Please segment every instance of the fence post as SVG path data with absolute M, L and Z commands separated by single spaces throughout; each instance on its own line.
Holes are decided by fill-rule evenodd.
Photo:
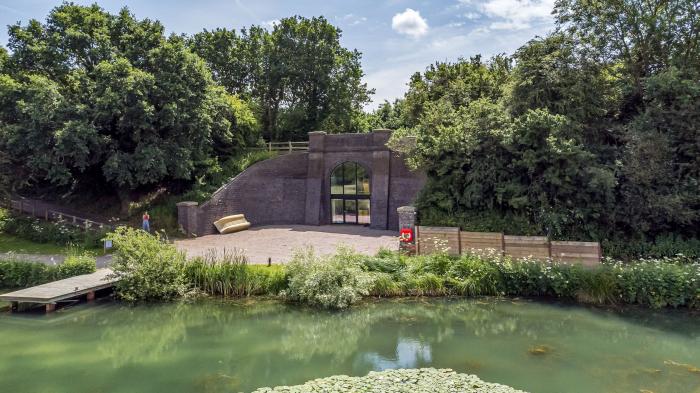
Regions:
M 48 221 L 49 219 L 48 207 L 47 209 L 46 207 L 45 212 L 45 220 Z
M 23 202 L 20 198 L 19 203 L 19 212 L 22 213 L 23 213 Z
M 272 142 L 270 142 L 272 141 L 268 142 L 268 151 L 271 152 L 272 150 Z
M 290 140 L 288 143 L 289 149 L 289 153 L 292 153 L 292 143 Z

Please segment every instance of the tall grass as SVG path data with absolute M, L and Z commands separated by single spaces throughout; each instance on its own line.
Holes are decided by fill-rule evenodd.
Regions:
M 195 288 L 210 295 L 228 297 L 238 297 L 260 295 L 276 295 L 286 286 L 286 278 L 283 268 L 278 265 L 271 266 L 257 265 L 250 265 L 245 255 L 237 250 L 232 251 L 225 251 L 220 255 L 212 251 L 205 256 L 192 259 L 187 264 L 185 273 L 189 283 Z

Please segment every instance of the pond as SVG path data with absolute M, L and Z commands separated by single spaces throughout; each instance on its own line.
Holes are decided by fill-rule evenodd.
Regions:
M 696 392 L 700 387 L 700 371 L 689 365 L 700 366 L 700 316 L 678 311 L 654 311 L 628 308 L 625 312 L 521 300 L 487 299 L 404 299 L 366 302 L 346 312 L 321 312 L 270 301 L 208 301 L 130 307 L 111 302 L 78 306 L 49 315 L 0 314 L 0 384 L 6 392 L 227 392 L 248 391 L 261 386 L 290 385 L 336 374 L 363 375 L 374 369 L 431 367 L 446 368 L 479 375 L 483 380 L 505 384 L 532 392 Z

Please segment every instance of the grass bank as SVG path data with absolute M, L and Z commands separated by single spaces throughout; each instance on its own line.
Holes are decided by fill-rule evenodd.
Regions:
M 171 245 L 154 236 L 129 228 L 121 228 L 109 236 L 115 241 L 116 251 L 112 267 L 122 279 L 116 288 L 118 296 L 131 301 L 167 300 L 198 293 L 228 297 L 266 295 L 278 296 L 288 301 L 331 309 L 343 309 L 367 297 L 427 296 L 510 296 L 543 297 L 574 300 L 582 303 L 605 304 L 636 304 L 653 308 L 672 307 L 700 308 L 700 262 L 683 257 L 639 260 L 627 263 L 609 260 L 597 267 L 587 268 L 577 264 L 565 264 L 527 259 L 516 260 L 488 253 L 470 254 L 454 257 L 443 254 L 410 257 L 387 251 L 369 257 L 342 248 L 334 255 L 318 256 L 311 249 L 300 250 L 288 265 L 271 267 L 248 264 L 244 255 L 236 254 L 199 258 L 189 261 Z
M 21 254 L 37 254 L 52 255 L 56 254 L 59 255 L 68 253 L 66 247 L 57 245 L 52 243 L 40 243 L 21 238 L 10 234 L 0 232 L 0 253 L 6 253 L 11 252 Z

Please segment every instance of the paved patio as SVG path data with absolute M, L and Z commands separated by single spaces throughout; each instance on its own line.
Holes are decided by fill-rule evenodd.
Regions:
M 266 226 L 254 227 L 244 231 L 231 234 L 219 235 L 208 235 L 194 239 L 180 240 L 174 242 L 177 248 L 184 251 L 190 257 L 206 255 L 214 250 L 219 254 L 225 251 L 242 250 L 248 257 L 250 263 L 265 264 L 270 257 L 273 263 L 288 263 L 296 249 L 312 246 L 318 254 L 329 254 L 334 252 L 339 244 L 346 245 L 358 252 L 373 255 L 382 247 L 394 250 L 398 249 L 398 235 L 395 231 L 378 230 L 356 225 L 338 225 L 316 226 L 292 225 L 290 226 Z

